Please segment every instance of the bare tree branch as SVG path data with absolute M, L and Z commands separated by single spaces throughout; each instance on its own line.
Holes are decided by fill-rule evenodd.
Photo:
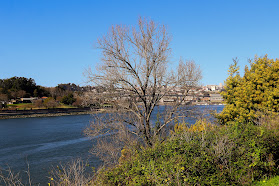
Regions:
M 129 27 L 121 25 L 112 26 L 108 34 L 98 40 L 98 48 L 102 50 L 102 62 L 97 69 L 97 73 L 93 73 L 88 69 L 87 76 L 93 84 L 104 87 L 105 91 L 99 95 L 101 98 L 96 99 L 112 105 L 114 110 L 104 118 L 94 118 L 92 124 L 87 130 L 87 134 L 96 136 L 105 131 L 121 133 L 120 131 L 132 134 L 138 137 L 143 141 L 145 145 L 152 146 L 162 133 L 164 129 L 178 117 L 177 111 L 179 107 L 185 103 L 185 99 L 190 89 L 198 85 L 201 75 L 200 67 L 193 61 L 180 60 L 176 74 L 168 66 L 171 52 L 170 43 L 170 37 L 164 25 L 160 25 L 151 20 L 139 18 L 137 27 Z M 165 110 L 165 119 L 155 127 L 155 123 L 152 123 L 151 118 L 155 108 L 163 100 L 171 97 L 176 100 L 168 106 L 168 111 Z M 180 97 L 172 92 L 177 89 L 184 92 Z

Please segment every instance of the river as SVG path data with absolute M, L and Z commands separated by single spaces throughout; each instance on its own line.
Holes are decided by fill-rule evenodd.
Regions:
M 95 143 L 83 135 L 83 130 L 88 126 L 91 119 L 91 115 L 76 115 L 74 116 L 44 117 L 42 118 L 25 118 L 0 120 L 0 167 L 5 169 L 8 166 L 16 172 L 21 171 L 22 175 L 27 169 L 27 161 L 30 167 L 30 171 L 33 184 L 41 183 L 41 185 L 45 185 L 47 183 L 50 169 L 62 163 L 62 164 L 79 157 L 88 161 L 91 166 L 98 167 L 102 163 L 88 152 L 91 147 Z M 196 106 L 201 110 L 210 107 L 218 112 L 222 110 L 224 106 Z M 153 120 L 156 120 L 156 116 L 153 116 Z

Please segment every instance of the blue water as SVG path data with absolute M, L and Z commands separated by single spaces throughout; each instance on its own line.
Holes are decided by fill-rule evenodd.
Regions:
M 87 160 L 91 166 L 98 167 L 101 163 L 98 158 L 94 157 L 88 152 L 94 143 L 93 141 L 83 135 L 83 130 L 90 124 L 91 116 L 89 115 L 78 115 L 76 116 L 44 117 L 45 118 L 30 118 L 12 119 L 0 120 L 0 167 L 4 168 L 11 167 L 16 172 L 21 171 L 24 175 L 24 171 L 27 170 L 27 161 L 29 164 L 33 183 L 36 184 L 40 183 L 43 185 L 47 184 L 50 169 L 62 163 L 68 162 L 73 159 L 80 157 L 84 160 Z M 219 111 L 223 110 L 223 106 L 195 106 L 200 110 L 204 110 L 208 108 Z M 153 122 L 157 121 L 156 113 L 152 117 Z M 189 120 L 191 124 L 195 120 Z
M 88 138 L 83 135 L 82 131 L 89 125 L 90 115 L 80 115 L 78 116 L 44 117 L 45 118 L 34 118 L 14 119 L 0 120 L 0 167 L 5 168 L 9 165 L 15 172 L 27 170 L 27 162 L 29 163 L 31 175 L 32 175 L 33 183 L 46 183 L 49 170 L 53 166 L 55 167 L 61 163 L 67 162 L 74 158 L 81 157 L 85 160 L 89 160 L 93 165 L 98 166 L 100 162 L 97 158 L 91 156 L 88 152 L 93 143 Z

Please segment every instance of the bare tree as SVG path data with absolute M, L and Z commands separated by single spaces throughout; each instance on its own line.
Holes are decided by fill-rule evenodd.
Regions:
M 5 94 L 1 94 L 0 92 L 0 101 L 8 101 L 8 96 Z
M 37 101 L 36 99 L 34 103 L 35 107 L 39 108 L 43 107 L 44 103 L 43 105 L 43 100 L 42 99 L 38 99 Z
M 53 108 L 58 106 L 58 103 L 53 99 L 55 98 L 49 97 L 48 98 L 44 100 L 43 104 L 44 104 L 46 108 Z
M 26 91 L 22 90 L 19 90 L 17 93 L 17 95 L 21 98 L 22 98 L 26 95 Z
M 30 173 L 29 163 L 27 161 L 27 167 L 28 169 L 23 173 L 26 173 L 27 177 L 27 183 L 24 184 L 21 178 L 20 172 L 16 173 L 12 171 L 12 169 L 8 166 L 6 170 L 4 170 L 0 168 L 0 182 L 1 186 L 3 184 L 7 186 L 28 186 L 26 185 L 33 186 Z
M 158 140 L 160 140 L 165 128 L 174 121 L 177 116 L 177 109 L 183 104 L 190 89 L 196 86 L 201 78 L 201 72 L 199 66 L 193 61 L 185 61 L 181 59 L 176 72 L 170 70 L 169 66 L 169 58 L 171 53 L 170 42 L 170 37 L 166 30 L 166 26 L 157 24 L 151 20 L 139 18 L 138 23 L 138 27 L 129 27 L 121 25 L 112 26 L 111 30 L 104 36 L 98 40 L 98 48 L 102 50 L 102 63 L 97 68 L 97 74 L 88 69 L 87 74 L 90 81 L 96 86 L 104 86 L 106 91 L 100 94 L 96 93 L 95 96 L 104 103 L 111 104 L 116 111 L 106 115 L 102 118 L 95 118 L 90 126 L 86 131 L 87 135 L 94 136 L 107 133 L 121 136 L 123 143 L 128 143 L 132 136 L 141 140 L 146 146 L 152 146 Z M 161 119 L 155 123 L 151 121 L 151 116 L 155 108 L 164 99 L 172 98 L 174 102 L 170 103 L 160 115 Z M 183 92 L 181 95 L 177 95 L 172 92 L 176 90 Z

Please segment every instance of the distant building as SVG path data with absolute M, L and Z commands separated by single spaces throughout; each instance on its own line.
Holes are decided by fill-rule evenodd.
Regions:
M 20 102 L 25 103 L 32 103 L 39 98 L 35 97 L 31 97 L 33 98 L 20 98 Z
M 223 88 L 223 84 L 221 83 L 218 84 L 220 85 L 207 85 L 203 87 L 203 90 L 206 91 L 213 91 L 222 90 Z
M 206 86 L 204 86 L 203 89 L 205 91 L 210 91 L 208 87 Z
M 218 90 L 218 86 L 216 85 L 207 85 L 208 89 L 212 91 L 214 91 Z
M 18 100 L 12 99 L 7 103 L 10 104 L 17 104 L 18 102 Z
M 199 99 L 203 102 L 209 102 L 210 101 L 210 97 L 208 97 L 204 96 L 206 97 L 202 97 Z
M 218 87 L 220 90 L 223 89 L 223 84 L 221 83 L 220 82 Z
M 218 94 L 210 94 L 210 102 L 221 102 L 225 100 L 223 98 L 222 95 Z
M 185 99 L 185 101 L 190 101 L 194 100 L 194 96 L 186 96 Z

